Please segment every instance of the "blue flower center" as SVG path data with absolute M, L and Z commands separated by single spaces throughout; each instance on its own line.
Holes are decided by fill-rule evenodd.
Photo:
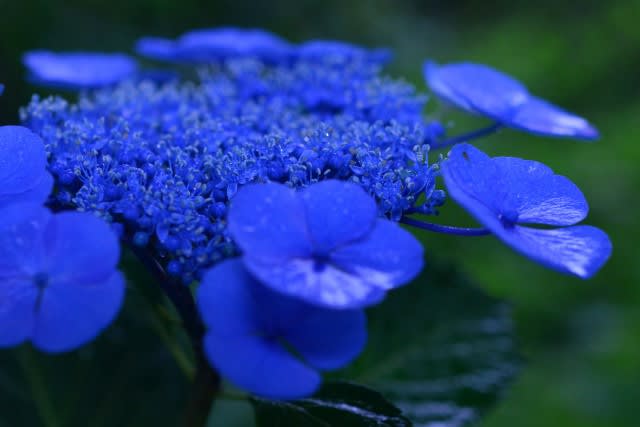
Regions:
M 33 280 L 34 283 L 39 290 L 43 290 L 48 286 L 49 282 L 49 276 L 45 273 L 38 273 L 34 275 Z
M 313 271 L 317 273 L 319 273 L 325 270 L 330 262 L 328 255 L 322 254 L 314 254 L 313 257 Z
M 517 223 L 519 216 L 518 212 L 514 210 L 508 209 L 504 209 L 498 216 L 498 218 L 502 223 L 505 227 L 510 228 L 514 226 Z

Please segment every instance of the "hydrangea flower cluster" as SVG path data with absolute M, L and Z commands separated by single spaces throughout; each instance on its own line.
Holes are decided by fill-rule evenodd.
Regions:
M 380 213 L 398 219 L 409 209 L 431 214 L 442 201 L 442 193 L 435 190 L 435 168 L 427 162 L 430 132 L 421 115 L 425 99 L 409 85 L 380 75 L 379 65 L 359 57 L 339 64 L 302 60 L 270 68 L 251 57 L 230 61 L 203 71 L 199 83 L 175 81 L 161 85 L 148 81 L 127 81 L 114 88 L 82 95 L 76 105 L 59 98 L 40 100 L 37 96 L 23 112 L 24 123 L 43 137 L 50 157 L 50 168 L 61 188 L 55 196 L 58 205 L 100 213 L 108 220 L 121 223 L 130 239 L 165 261 L 167 270 L 187 284 L 198 277 L 202 269 L 236 252 L 224 222 L 228 203 L 240 186 L 253 182 L 282 182 L 298 189 L 327 178 L 356 182 L 377 199 Z
M 20 112 L 24 124 L 42 139 L 41 154 L 30 167 L 45 176 L 13 177 L 11 158 L 25 145 L 15 138 L 0 155 L 0 180 L 20 182 L 0 198 L 12 203 L 26 195 L 39 194 L 41 204 L 51 188 L 50 172 L 56 186 L 47 203 L 57 211 L 73 211 L 53 215 L 40 206 L 12 208 L 0 230 L 3 254 L 17 244 L 26 247 L 0 262 L 0 344 L 11 345 L 28 339 L 46 351 L 70 349 L 91 338 L 113 318 L 122 297 L 122 277 L 114 269 L 119 251 L 112 232 L 88 211 L 108 221 L 123 243 L 130 246 L 158 275 L 160 283 L 184 319 L 197 350 L 202 342 L 208 361 L 223 377 L 253 394 L 284 400 L 312 395 L 320 383 L 320 371 L 342 367 L 358 355 L 366 343 L 365 307 L 382 302 L 389 291 L 411 281 L 423 268 L 423 248 L 398 222 L 448 234 L 473 235 L 493 234 L 520 253 L 548 267 L 584 278 L 592 276 L 610 256 L 611 245 L 605 233 L 594 227 L 575 225 L 586 217 L 588 205 L 576 185 L 537 162 L 505 157 L 490 158 L 467 142 L 506 126 L 541 135 L 594 139 L 598 133 L 588 122 L 531 95 L 521 83 L 488 67 L 475 64 L 425 65 L 425 77 L 432 91 L 445 102 L 495 121 L 491 127 L 448 138 L 441 123 L 424 118 L 425 95 L 408 83 L 385 75 L 382 68 L 390 56 L 386 49 L 371 50 L 341 42 L 316 40 L 296 45 L 266 31 L 226 28 L 191 31 L 174 40 L 147 36 L 136 43 L 135 52 L 153 60 L 184 65 L 171 74 L 149 74 L 130 57 L 118 54 L 31 52 L 23 58 L 33 80 L 39 84 L 83 90 L 76 101 L 36 97 Z M 435 186 L 441 174 L 450 197 L 469 211 L 483 226 L 474 230 L 425 222 L 445 200 L 445 192 Z M 455 145 L 447 157 L 429 159 L 430 150 Z M 187 285 L 200 282 L 195 305 Z M 34 264 L 26 263 L 25 251 L 37 250 Z M 556 229 L 535 229 L 527 224 L 560 226 Z M 81 308 L 63 312 L 66 303 Z M 44 172 L 44 149 L 49 173 Z M 70 220 L 81 224 L 72 231 Z M 73 329 L 61 336 L 60 328 Z

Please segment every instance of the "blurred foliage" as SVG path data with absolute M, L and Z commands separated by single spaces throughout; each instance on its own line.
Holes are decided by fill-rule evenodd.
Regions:
M 337 38 L 370 45 L 390 46 L 397 53 L 393 71 L 423 86 L 419 65 L 427 56 L 443 62 L 466 59 L 487 63 L 521 78 L 532 91 L 592 120 L 602 131 L 602 140 L 595 144 L 536 138 L 508 131 L 481 143 L 482 148 L 496 154 L 515 155 L 542 161 L 571 178 L 584 190 L 592 208 L 588 222 L 609 231 L 614 243 L 614 257 L 594 280 L 586 282 L 552 273 L 516 255 L 492 238 L 459 238 L 420 234 L 429 252 L 454 259 L 493 294 L 514 302 L 517 325 L 530 363 L 504 403 L 482 424 L 489 427 L 512 426 L 635 426 L 636 403 L 640 398 L 640 342 L 635 331 L 640 322 L 640 263 L 636 262 L 640 230 L 638 216 L 640 200 L 634 192 L 640 189 L 640 145 L 636 130 L 640 109 L 640 24 L 640 0 L 537 0 L 454 1 L 438 0 L 275 0 L 271 1 L 155 0 L 0 0 L 0 81 L 8 86 L 0 102 L 0 123 L 15 123 L 19 106 L 26 103 L 34 89 L 25 83 L 19 54 L 33 48 L 104 50 L 128 50 L 138 35 L 174 36 L 190 28 L 223 25 L 253 26 L 270 29 L 295 41 L 310 38 Z M 442 221 L 461 224 L 472 223 L 462 211 L 451 204 L 443 209 Z M 458 133 L 480 122 L 451 114 Z

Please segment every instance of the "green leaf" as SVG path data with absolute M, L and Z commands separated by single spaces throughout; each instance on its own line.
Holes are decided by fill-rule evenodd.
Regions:
M 386 400 L 380 393 L 362 386 L 345 382 L 328 382 L 311 398 L 288 402 L 259 399 L 252 399 L 256 413 L 258 427 L 287 427 L 294 426 L 317 427 L 411 427 L 411 422 L 402 415 L 400 410 Z
M 519 369 L 520 361 L 516 348 L 510 310 L 507 304 L 489 296 L 469 284 L 465 278 L 451 268 L 431 264 L 414 283 L 390 293 L 388 298 L 369 312 L 369 341 L 366 350 L 354 365 L 340 375 L 378 390 L 401 409 L 418 427 L 458 427 L 474 424 L 499 398 Z

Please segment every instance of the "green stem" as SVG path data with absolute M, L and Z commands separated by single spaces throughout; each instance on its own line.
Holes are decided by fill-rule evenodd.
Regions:
M 149 316 L 151 320 L 150 321 L 151 326 L 156 333 L 163 342 L 165 346 L 171 354 L 180 370 L 189 380 L 193 380 L 195 373 L 195 368 L 193 363 L 180 345 L 164 326 L 158 317 L 160 315 L 157 310 L 153 310 L 153 313 Z
M 215 399 L 220 390 L 220 378 L 217 372 L 210 367 L 202 352 L 197 353 L 197 368 L 194 380 L 192 384 L 191 395 L 183 419 L 183 427 L 199 427 L 206 426 L 208 418 L 212 408 Z
M 221 388 L 221 379 L 218 373 L 208 364 L 202 346 L 202 342 L 205 332 L 205 327 L 198 313 L 194 299 L 188 287 L 178 281 L 171 279 L 157 260 L 153 258 L 150 254 L 134 245 L 129 245 L 133 252 L 153 275 L 166 296 L 170 299 L 180 316 L 183 325 L 191 342 L 196 362 L 195 373 L 190 397 L 183 420 L 183 427 L 206 427 L 207 420 L 214 401 Z
M 19 355 L 18 359 L 22 370 L 25 376 L 33 395 L 33 400 L 39 417 L 45 427 L 56 427 L 60 426 L 43 377 L 38 368 L 37 362 L 33 356 L 33 350 L 28 347 L 24 347 L 19 350 Z

